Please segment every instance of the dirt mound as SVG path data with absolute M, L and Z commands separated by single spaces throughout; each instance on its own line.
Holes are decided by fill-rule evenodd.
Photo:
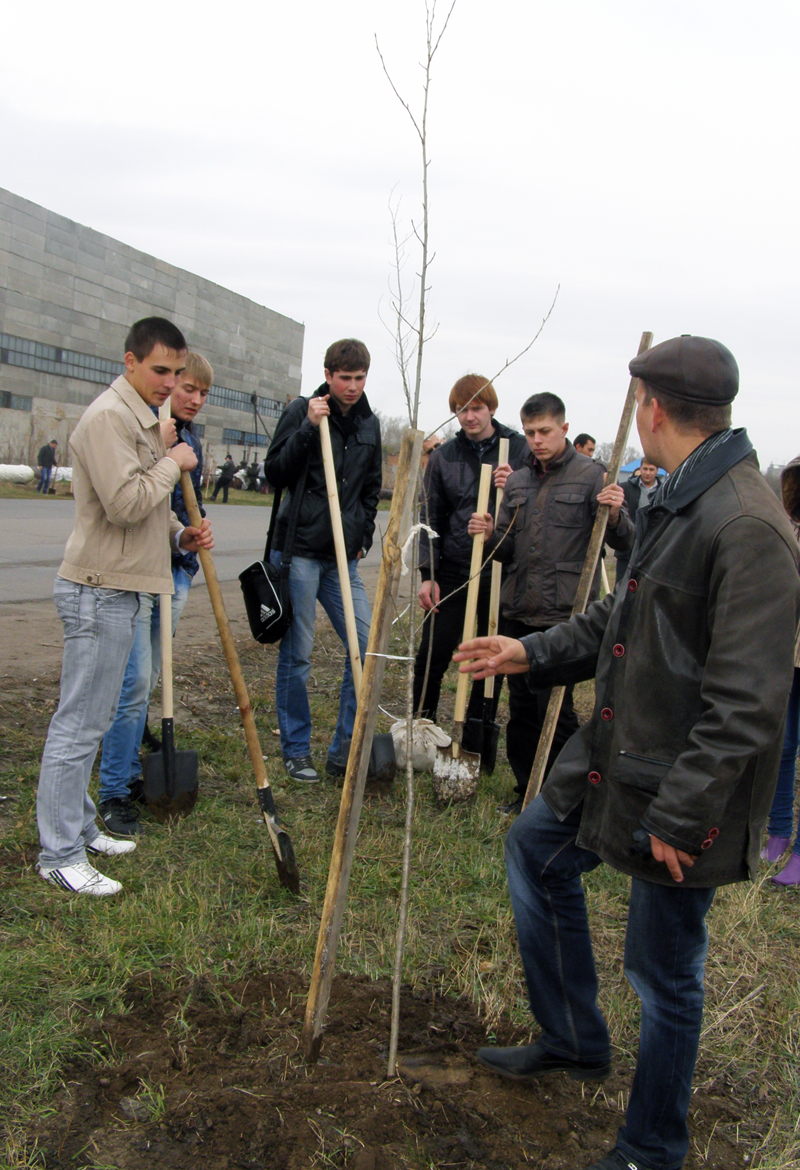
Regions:
M 225 988 L 225 1002 L 202 980 L 171 994 L 145 983 L 130 990 L 129 1012 L 97 1022 L 91 1040 L 109 1063 L 71 1065 L 64 1072 L 65 1089 L 51 1102 L 55 1112 L 41 1123 L 37 1138 L 49 1170 L 74 1170 L 75 1162 L 127 1170 L 171 1168 L 305 1170 L 309 1167 L 347 1167 L 353 1170 L 398 1170 L 409 1167 L 479 1166 L 487 1170 L 532 1166 L 555 1170 L 587 1166 L 613 1145 L 631 1070 L 618 1067 L 602 1088 L 582 1086 L 558 1073 L 533 1086 L 509 1084 L 483 1071 L 473 1054 L 486 1039 L 485 1029 L 471 1004 L 403 990 L 399 1078 L 385 1079 L 391 993 L 389 983 L 345 976 L 335 979 L 321 1057 L 318 1065 L 306 1067 L 299 1049 L 306 990 L 300 975 L 262 975 Z M 721 1168 L 741 1167 L 741 1156 L 722 1138 L 712 1139 L 706 1163 Z M 711 1128 L 702 1101 L 695 1102 L 705 1133 Z

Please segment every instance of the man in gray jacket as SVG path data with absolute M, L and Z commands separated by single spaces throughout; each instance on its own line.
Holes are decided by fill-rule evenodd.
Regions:
M 530 1046 L 480 1049 L 481 1063 L 512 1080 L 529 1080 L 560 1069 L 579 1080 L 602 1080 L 610 1071 L 610 1035 L 597 1003 L 597 978 L 580 875 L 605 862 L 632 877 L 625 950 L 625 974 L 642 1002 L 638 1058 L 626 1114 L 615 1148 L 589 1170 L 679 1170 L 689 1147 L 687 1117 L 702 1021 L 704 964 L 709 940 L 704 921 L 718 885 L 753 878 L 777 773 L 800 602 L 799 552 L 787 519 L 761 474 L 746 431 L 730 429 L 730 404 L 738 390 L 738 368 L 728 349 L 708 339 L 683 335 L 632 359 L 630 373 L 637 378 L 637 424 L 646 458 L 669 473 L 652 504 L 637 513 L 637 536 L 625 585 L 566 623 L 519 640 L 501 637 L 467 642 L 456 657 L 479 678 L 500 671 L 526 673 L 543 685 L 595 677 L 596 702 L 591 720 L 565 745 L 540 794 L 525 810 L 506 837 L 506 867 L 531 1008 L 542 1030 Z
M 493 532 L 491 515 L 471 517 L 468 533 L 488 532 L 487 547 L 506 568 L 501 594 L 501 631 L 516 639 L 570 618 L 599 503 L 610 506 L 606 539 L 613 549 L 630 549 L 633 543 L 634 527 L 623 510 L 623 489 L 617 485 L 605 486 L 605 471 L 589 457 L 578 453 L 567 438 L 566 408 L 559 397 L 546 391 L 529 397 L 521 409 L 521 424 L 530 450 L 522 468 L 509 476 L 497 526 Z M 509 718 L 506 731 L 507 757 L 515 777 L 515 794 L 502 811 L 511 814 L 520 812 L 551 693 L 550 687 L 535 688 L 513 676 L 509 678 Z M 566 686 L 547 768 L 578 726 L 571 686 Z M 592 600 L 599 595 L 599 568 L 592 590 Z
M 125 375 L 120 377 L 87 408 L 70 438 L 76 518 L 54 586 L 55 603 L 64 627 L 64 649 L 59 706 L 51 721 L 42 759 L 37 797 L 37 817 L 41 847 L 38 866 L 41 877 L 67 891 L 101 896 L 119 893 L 122 884 L 99 873 L 87 860 L 87 854 L 112 856 L 133 851 L 133 840 L 117 840 L 100 832 L 95 823 L 96 808 L 87 791 L 93 763 L 102 738 L 113 720 L 136 627 L 140 592 L 173 593 L 169 543 L 188 551 L 214 547 L 208 520 L 199 528 L 183 527 L 169 510 L 169 497 L 183 470 L 191 471 L 197 459 L 190 445 L 181 442 L 167 450 L 155 408 L 163 404 L 174 389 L 185 362 L 186 343 L 178 327 L 157 316 L 134 323 L 126 340 Z M 175 442 L 174 424 L 168 442 Z

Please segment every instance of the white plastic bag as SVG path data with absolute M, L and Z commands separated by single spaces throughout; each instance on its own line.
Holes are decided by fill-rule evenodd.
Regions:
M 437 747 L 448 747 L 452 738 L 430 720 L 421 718 L 413 721 L 412 742 L 412 761 L 414 770 L 420 772 L 433 770 Z M 393 738 L 398 769 L 406 769 L 406 757 L 407 723 L 405 719 L 393 724 L 390 730 Z

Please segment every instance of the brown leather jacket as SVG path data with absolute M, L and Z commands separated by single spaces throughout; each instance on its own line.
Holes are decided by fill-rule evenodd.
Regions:
M 761 838 L 775 787 L 800 607 L 798 548 L 783 510 L 762 477 L 745 432 L 740 431 L 713 453 L 697 472 L 661 506 L 640 512 L 628 583 L 569 622 L 524 638 L 535 686 L 596 677 L 596 702 L 591 720 L 566 743 L 543 788 L 544 799 L 560 817 L 584 801 L 578 842 L 619 870 L 664 885 L 674 881 L 649 852 L 649 833 L 698 859 L 684 871 L 686 886 L 710 887 L 752 877 L 758 865 Z M 645 837 L 645 854 L 637 849 L 636 831 Z
M 501 611 L 504 616 L 534 626 L 546 627 L 570 618 L 598 505 L 596 497 L 604 485 L 604 471 L 599 465 L 580 453 L 568 441 L 564 453 L 540 476 L 533 455 L 529 452 L 523 467 L 511 475 L 507 481 L 496 529 L 487 544 L 487 552 L 494 551 L 497 559 L 507 566 L 501 593 Z M 606 541 L 614 549 L 629 549 L 633 546 L 634 526 L 623 510 L 615 529 L 607 528 Z M 592 592 L 592 600 L 598 596 L 600 572 L 599 566 Z

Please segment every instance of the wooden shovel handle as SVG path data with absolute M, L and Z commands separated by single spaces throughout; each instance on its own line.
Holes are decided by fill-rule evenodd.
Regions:
M 477 533 L 473 538 L 469 583 L 468 585 L 462 641 L 468 641 L 475 637 L 478 598 L 480 586 L 480 574 L 485 537 L 483 533 Z M 491 464 L 485 462 L 481 467 L 477 505 L 476 511 L 481 514 L 487 512 L 493 468 Z M 466 707 L 468 686 L 471 680 L 467 673 L 459 673 L 458 677 L 454 716 L 455 724 L 463 723 Z
M 501 582 L 502 576 L 502 565 L 493 558 L 491 569 L 491 585 L 487 635 L 494 636 L 498 633 Z M 507 463 L 509 456 L 509 439 L 501 438 L 498 445 L 498 466 Z M 484 698 L 489 699 L 494 697 L 495 676 L 489 676 L 484 683 Z M 497 488 L 494 521 L 496 527 L 504 494 L 503 488 Z
M 269 785 L 261 747 L 247 690 L 223 600 L 219 581 L 210 551 L 200 548 L 198 554 L 203 570 L 236 698 L 240 711 L 258 789 L 268 789 Z M 189 472 L 184 471 L 181 475 L 181 486 L 188 515 L 193 526 L 200 527 L 202 520 Z
M 357 701 L 361 690 L 362 667 L 354 609 L 345 542 L 336 479 L 336 474 L 329 427 L 328 416 L 323 416 L 320 421 L 320 438 L 326 484 L 342 598 L 349 653 Z

